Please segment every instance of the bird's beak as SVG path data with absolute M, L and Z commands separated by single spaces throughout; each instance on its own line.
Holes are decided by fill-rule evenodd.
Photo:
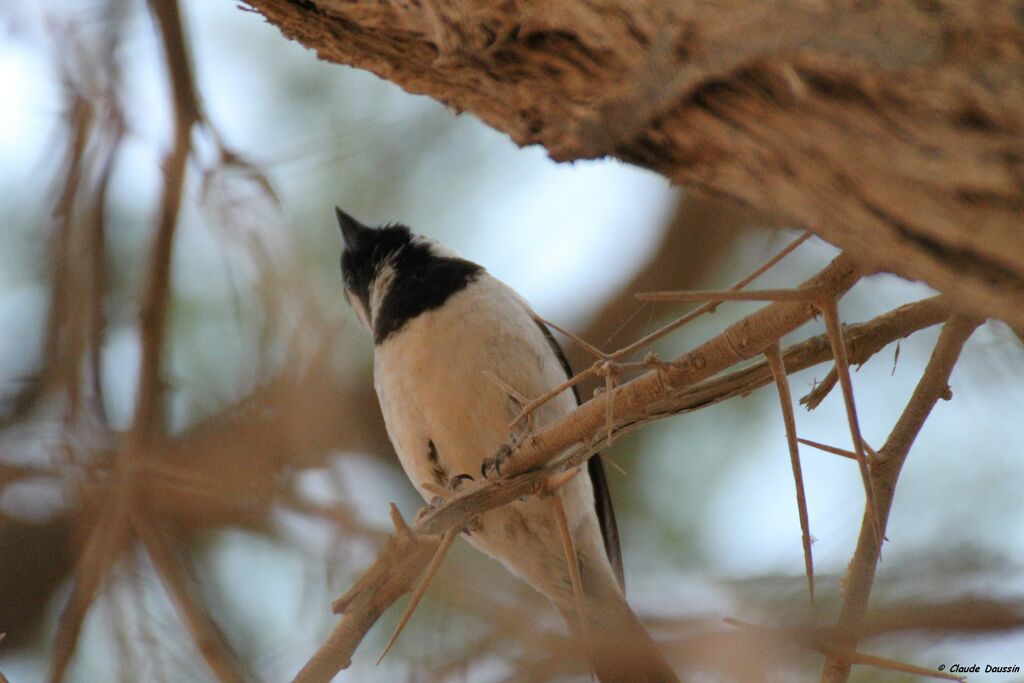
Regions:
M 343 211 L 339 208 L 335 206 L 336 215 L 344 244 L 346 248 L 351 249 L 356 248 L 361 234 L 365 231 L 369 229 L 351 216 Z

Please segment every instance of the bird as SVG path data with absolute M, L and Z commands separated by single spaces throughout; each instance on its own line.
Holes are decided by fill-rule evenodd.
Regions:
M 536 397 L 564 383 L 573 374 L 563 352 L 548 327 L 519 294 L 476 263 L 462 258 L 437 241 L 415 234 L 403 224 L 368 227 L 336 207 L 343 247 L 340 261 L 345 297 L 374 342 L 374 382 L 389 439 L 409 480 L 428 503 L 436 497 L 437 487 L 455 488 L 460 482 L 480 475 L 483 462 L 515 438 L 509 427 L 523 409 L 523 398 Z M 461 534 L 474 547 L 493 558 L 550 600 L 576 635 L 584 639 L 591 667 L 601 683 L 678 683 L 672 668 L 626 602 L 620 544 L 607 480 L 599 455 L 587 462 L 586 475 L 575 476 L 559 490 L 578 563 L 585 620 L 580 622 L 556 511 L 549 501 L 532 496 L 486 512 Z M 533 428 L 544 426 L 574 410 L 581 401 L 575 387 L 535 409 L 529 420 Z

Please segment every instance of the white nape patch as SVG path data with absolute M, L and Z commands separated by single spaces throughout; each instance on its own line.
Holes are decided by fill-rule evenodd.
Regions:
M 434 256 L 445 258 L 461 258 L 458 254 L 446 246 L 430 238 L 420 235 L 414 235 L 411 241 L 413 245 L 422 245 L 427 247 Z
M 378 268 L 375 276 L 371 285 L 369 301 L 370 307 L 370 319 L 374 324 L 381 306 L 390 290 L 396 274 L 392 256 L 382 263 Z
M 345 295 L 349 303 L 355 312 L 359 320 L 368 331 L 372 332 L 369 314 L 361 299 L 350 292 L 351 291 L 346 290 Z

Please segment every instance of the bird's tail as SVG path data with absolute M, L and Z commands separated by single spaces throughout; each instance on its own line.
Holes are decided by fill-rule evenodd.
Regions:
M 588 632 L 583 635 L 591 665 L 600 683 L 679 683 L 679 679 L 658 646 L 623 599 L 618 605 L 600 610 L 597 618 L 589 617 Z
M 662 652 L 627 603 L 617 583 L 611 577 L 589 575 L 585 571 L 583 576 L 586 616 L 585 623 L 581 624 L 574 607 L 560 606 L 560 610 L 585 650 L 591 666 L 600 683 L 679 683 L 679 679 Z

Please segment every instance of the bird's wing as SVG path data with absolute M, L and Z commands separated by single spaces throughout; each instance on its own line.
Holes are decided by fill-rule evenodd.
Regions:
M 625 592 L 624 573 L 619 535 L 608 484 L 600 454 L 598 453 L 589 459 L 587 467 L 594 493 L 595 510 L 597 515 L 607 555 L 620 587 Z M 568 379 L 574 374 L 562 349 L 545 323 L 535 316 L 534 321 L 545 337 L 551 349 L 559 361 Z M 581 402 L 577 386 L 573 386 L 572 390 L 578 406 Z

